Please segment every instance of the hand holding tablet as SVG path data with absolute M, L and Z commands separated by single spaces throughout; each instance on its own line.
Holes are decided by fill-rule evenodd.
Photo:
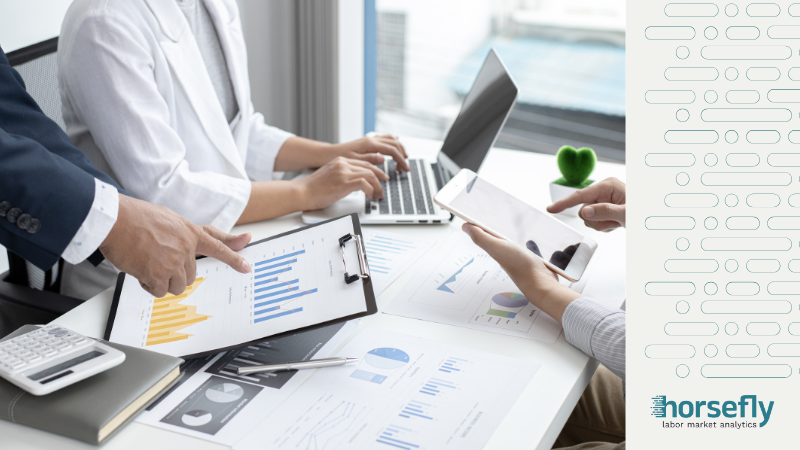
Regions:
M 566 225 L 480 178 L 473 172 L 463 168 L 435 197 L 434 201 L 442 207 L 465 220 L 482 228 L 492 235 L 515 243 L 527 249 L 541 259 L 548 268 L 571 281 L 578 281 L 582 275 L 597 247 L 595 242 Z

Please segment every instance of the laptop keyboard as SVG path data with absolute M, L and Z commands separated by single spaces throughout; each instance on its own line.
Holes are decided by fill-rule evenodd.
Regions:
M 384 198 L 379 201 L 366 200 L 366 213 L 399 215 L 434 214 L 435 212 L 428 180 L 427 172 L 424 168 L 424 161 L 412 158 L 407 161 L 411 169 L 410 172 L 399 173 L 396 169 L 396 162 L 392 159 L 386 159 L 385 163 L 376 165 L 389 176 L 389 181 L 380 181 L 384 192 Z

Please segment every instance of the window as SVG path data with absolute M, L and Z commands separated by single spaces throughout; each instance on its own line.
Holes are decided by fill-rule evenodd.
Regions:
M 619 0 L 377 0 L 377 68 L 376 131 L 408 136 L 442 139 L 458 113 L 461 104 L 490 48 L 495 48 L 520 87 L 520 97 L 496 145 L 523 150 L 553 153 L 562 145 L 591 146 L 602 159 L 624 161 L 624 41 L 625 1 Z

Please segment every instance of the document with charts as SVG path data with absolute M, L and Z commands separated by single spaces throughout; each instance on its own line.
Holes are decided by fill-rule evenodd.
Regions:
M 422 264 L 416 275 L 386 309 L 386 313 L 494 332 L 552 343 L 556 341 L 562 329 L 560 324 L 529 302 L 500 266 L 461 231 L 456 231 L 450 235 L 443 244 L 435 249 L 434 254 Z M 579 292 L 589 279 L 591 266 L 597 258 L 593 259 L 583 278 L 572 287 Z M 570 285 L 568 281 L 562 280 L 565 284 Z
M 379 227 L 362 228 L 367 257 L 374 290 L 376 296 L 382 292 L 429 250 L 434 243 L 432 240 L 415 238 L 385 231 Z
M 561 332 L 561 325 L 529 302 L 498 264 L 470 240 L 466 234 L 456 231 L 422 264 L 416 275 L 384 311 L 390 314 L 473 328 L 548 342 L 555 342 Z
M 337 355 L 361 358 L 359 363 L 320 370 L 234 448 L 238 450 L 277 449 L 324 449 L 328 450 L 365 449 L 413 449 L 418 450 L 441 449 L 476 450 L 483 447 L 539 369 L 539 364 L 439 343 L 407 335 L 366 328 L 342 349 Z
M 230 446 L 237 442 L 260 423 L 264 417 L 273 411 L 314 373 L 310 370 L 277 372 L 238 376 L 235 371 L 240 366 L 276 363 L 328 357 L 357 326 L 358 319 L 314 328 L 276 338 L 269 338 L 222 352 L 188 360 L 181 366 L 182 379 L 154 403 L 136 417 L 137 422 Z
M 628 233 L 631 238 L 628 279 L 629 302 L 627 391 L 629 447 L 671 448 L 688 438 L 687 430 L 665 429 L 663 422 L 718 422 L 716 426 L 690 434 L 694 447 L 769 448 L 795 441 L 780 431 L 796 429 L 796 413 L 786 411 L 799 402 L 797 361 L 800 356 L 800 324 L 796 316 L 800 291 L 800 188 L 797 181 L 800 174 L 800 4 L 742 2 L 682 3 L 628 1 L 627 56 Z M 775 401 L 770 419 L 754 406 L 714 416 L 700 402 L 736 400 L 752 394 L 767 405 Z M 746 430 L 725 430 L 723 422 L 749 423 Z
M 247 247 L 239 252 L 251 264 L 252 272 L 242 275 L 220 261 L 210 258 L 198 259 L 196 279 L 183 294 L 155 298 L 142 289 L 133 277 L 128 276 L 120 293 L 110 341 L 176 356 L 191 355 L 240 344 L 272 335 L 368 311 L 364 285 L 359 281 L 346 285 L 339 238 L 354 231 L 353 219 L 348 216 L 329 223 L 300 230 L 284 236 Z M 357 266 L 356 245 L 345 245 L 351 273 Z

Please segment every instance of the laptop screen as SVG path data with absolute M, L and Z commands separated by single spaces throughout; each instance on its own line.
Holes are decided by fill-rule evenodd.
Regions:
M 492 49 L 486 59 L 470 91 L 464 100 L 459 114 L 445 138 L 440 155 L 445 155 L 447 158 L 439 158 L 443 167 L 454 174 L 462 167 L 477 172 L 490 148 L 499 134 L 507 116 L 514 104 L 518 93 L 518 88 L 494 50 Z M 457 169 L 447 162 L 448 157 L 457 166 Z

